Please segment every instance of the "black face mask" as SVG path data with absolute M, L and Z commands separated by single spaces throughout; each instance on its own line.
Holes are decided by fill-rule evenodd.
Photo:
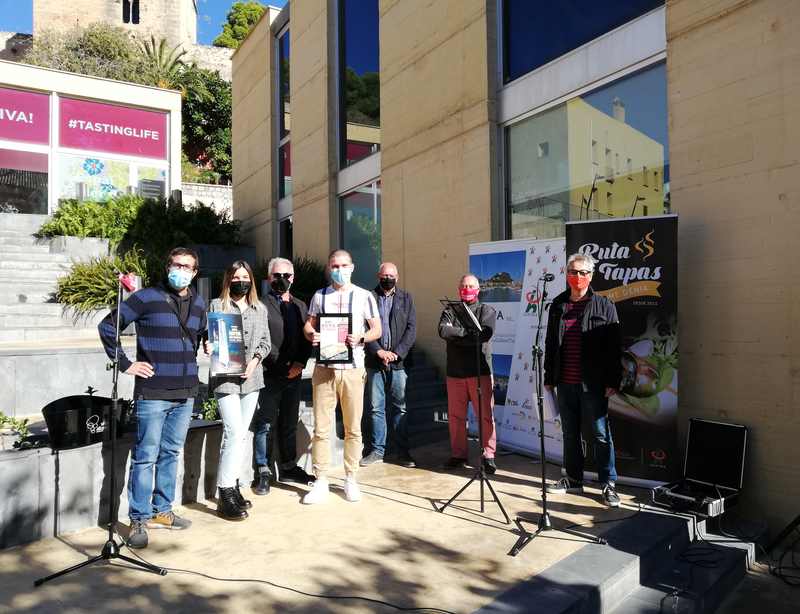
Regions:
M 230 285 L 230 294 L 235 297 L 242 297 L 248 294 L 252 286 L 251 282 L 241 281 L 233 281 Z
M 271 285 L 272 289 L 277 293 L 282 294 L 288 291 L 291 286 L 291 282 L 287 279 L 283 277 L 281 277 L 272 280 Z
M 388 277 L 380 278 L 379 283 L 380 287 L 385 291 L 391 291 L 395 287 L 396 283 L 396 279 Z

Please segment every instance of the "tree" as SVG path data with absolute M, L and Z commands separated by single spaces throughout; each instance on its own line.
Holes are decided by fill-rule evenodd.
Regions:
M 224 24 L 222 32 L 213 42 L 213 45 L 219 47 L 238 48 L 241 43 L 247 36 L 252 28 L 259 20 L 266 10 L 265 6 L 258 2 L 253 0 L 249 0 L 244 2 L 235 2 L 232 6 L 227 16 L 227 23 Z
M 32 47 L 27 51 L 23 59 L 27 63 L 39 66 L 94 76 L 142 84 L 150 84 L 143 72 L 144 59 L 138 47 L 124 29 L 98 23 L 90 25 L 84 29 L 74 28 L 64 33 L 49 31 L 38 33 L 34 38 Z
M 219 76 L 219 72 L 196 68 L 193 69 L 209 95 L 202 96 L 190 91 L 184 99 L 182 111 L 183 121 L 183 149 L 189 161 L 207 172 L 198 171 L 196 178 L 208 181 L 207 171 L 213 171 L 218 175 L 217 180 L 224 184 L 232 178 L 231 136 L 232 98 L 231 85 Z

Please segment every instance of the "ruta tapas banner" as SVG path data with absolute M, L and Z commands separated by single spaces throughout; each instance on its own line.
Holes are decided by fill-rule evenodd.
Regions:
M 566 254 L 586 253 L 595 259 L 595 271 L 592 281 L 592 290 L 613 299 L 619 315 L 623 341 L 623 377 L 619 393 L 610 399 L 609 410 L 619 475 L 651 482 L 668 481 L 677 475 L 681 466 L 676 452 L 678 392 L 677 268 L 677 215 L 660 216 L 566 223 Z M 587 446 L 587 469 L 594 470 L 592 446 Z

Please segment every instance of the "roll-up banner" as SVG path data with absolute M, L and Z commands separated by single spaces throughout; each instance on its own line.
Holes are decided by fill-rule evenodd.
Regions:
M 621 323 L 623 376 L 619 393 L 610 399 L 609 412 L 616 453 L 617 470 L 620 476 L 648 482 L 670 480 L 679 472 L 680 462 L 676 455 L 678 387 L 677 274 L 677 215 L 660 216 L 566 223 L 566 252 L 589 254 L 596 260 L 592 284 L 593 290 L 614 300 Z M 594 470 L 592 446 L 587 446 L 587 469 Z
M 555 274 L 555 281 L 548 283 L 547 301 L 565 288 L 565 239 L 559 238 L 543 240 L 526 239 L 474 244 L 469 247 L 470 271 L 478 277 L 481 287 L 480 300 L 492 306 L 497 312 L 496 330 L 491 341 L 495 415 L 498 443 L 509 449 L 538 456 L 539 452 L 537 401 L 535 395 L 535 372 L 532 354 L 539 314 L 542 307 L 542 287 L 540 279 L 547 273 Z M 554 398 L 547 391 L 544 396 L 545 434 L 546 457 L 559 460 L 563 457 L 560 423 Z M 541 345 L 543 349 L 547 318 L 546 310 L 543 314 Z M 470 412 L 470 431 L 474 433 L 478 429 Z

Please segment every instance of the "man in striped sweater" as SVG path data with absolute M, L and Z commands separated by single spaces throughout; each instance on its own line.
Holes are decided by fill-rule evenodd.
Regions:
M 573 254 L 567 261 L 567 281 L 570 288 L 552 300 L 548 318 L 544 366 L 544 385 L 551 392 L 555 386 L 562 427 L 565 477 L 546 489 L 551 493 L 583 493 L 584 458 L 581 443 L 581 417 L 584 412 L 591 415 L 598 472 L 604 502 L 611 507 L 619 507 L 620 501 L 614 486 L 617 478 L 613 441 L 608 416 L 608 400 L 619 388 L 621 377 L 621 342 L 619 320 L 615 306 L 611 300 L 593 292 L 590 286 L 594 269 L 593 257 L 582 254 Z
M 117 348 L 120 372 L 135 376 L 134 395 L 138 429 L 132 453 L 128 489 L 129 513 L 131 524 L 128 546 L 142 549 L 148 545 L 147 529 L 187 529 L 192 522 L 175 514 L 172 509 L 175 492 L 178 457 L 185 441 L 199 382 L 196 356 L 199 339 L 206 327 L 206 302 L 189 285 L 197 273 L 199 263 L 197 253 L 188 248 L 174 248 L 166 260 L 166 282 L 133 293 L 120 307 L 120 325 L 122 329 L 135 322 L 137 338 L 137 361 L 131 361 L 121 347 Z M 112 311 L 98 326 L 101 339 L 108 356 L 114 359 L 116 309 Z

